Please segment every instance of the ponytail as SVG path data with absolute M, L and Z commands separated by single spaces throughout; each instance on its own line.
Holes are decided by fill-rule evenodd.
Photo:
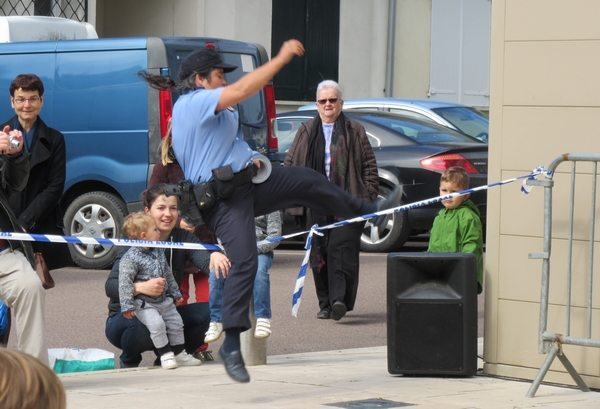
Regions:
M 137 72 L 137 75 L 149 84 L 149 86 L 155 89 L 161 90 L 165 90 L 175 88 L 182 94 L 186 92 L 194 90 L 196 86 L 195 82 L 195 78 L 197 74 L 195 72 L 189 76 L 181 80 L 182 81 L 178 84 L 173 80 L 169 77 L 160 75 L 152 74 L 142 70 Z
M 167 166 L 174 162 L 174 154 L 172 150 L 171 144 L 172 138 L 172 127 L 170 123 L 168 129 L 168 130 L 165 136 L 162 141 L 161 146 L 161 151 L 160 153 L 163 166 Z
M 145 71 L 138 71 L 137 75 L 144 80 L 153 88 L 160 90 L 164 90 L 169 89 L 177 85 L 175 83 L 170 77 L 159 75 L 151 74 Z

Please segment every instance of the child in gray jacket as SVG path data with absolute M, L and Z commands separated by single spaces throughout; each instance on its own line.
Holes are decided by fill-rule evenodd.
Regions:
M 182 295 L 164 255 L 163 249 L 157 248 L 131 247 L 121 258 L 119 266 L 119 291 L 121 310 L 124 316 L 130 320 L 135 315 L 149 330 L 153 343 L 161 358 L 161 366 L 165 369 L 173 369 L 179 366 L 193 366 L 200 365 L 201 361 L 194 358 L 185 351 L 184 342 L 183 322 L 175 306 L 183 301 Z M 127 215 L 122 229 L 126 238 L 147 241 L 159 241 L 160 234 L 154 218 L 144 212 L 138 212 Z M 166 281 L 163 292 L 156 296 L 152 296 L 141 294 L 135 295 L 135 288 L 134 283 L 147 281 L 154 278 L 161 278 Z

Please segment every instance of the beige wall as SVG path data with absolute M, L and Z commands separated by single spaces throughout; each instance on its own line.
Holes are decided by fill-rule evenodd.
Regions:
M 553 159 L 562 153 L 600 153 L 595 134 L 600 130 L 600 83 L 596 80 L 600 69 L 600 27 L 597 23 L 600 7 L 598 0 L 494 0 L 492 4 L 491 90 L 489 180 L 496 181 L 526 174 L 538 165 L 548 166 Z M 485 373 L 530 379 L 535 377 L 546 356 L 538 353 L 539 302 L 541 283 L 541 260 L 529 260 L 528 253 L 543 251 L 543 188 L 535 187 L 530 195 L 522 195 L 515 183 L 488 191 L 488 230 L 486 256 L 485 354 Z M 553 211 L 553 242 L 551 262 L 549 332 L 565 333 L 566 279 L 570 173 L 570 163 L 558 167 L 555 181 Z M 586 337 L 586 273 L 588 268 L 589 244 L 584 241 L 589 235 L 590 228 L 591 178 L 589 166 L 580 166 L 575 208 L 572 303 L 571 336 Z M 600 349 L 565 345 L 565 354 L 590 387 L 600 388 Z M 544 381 L 575 384 L 557 358 Z M 593 321 L 595 326 L 592 336 L 600 339 L 600 284 L 597 278 L 594 287 Z
M 155 36 L 206 36 L 231 39 L 262 44 L 270 53 L 271 31 L 271 0 L 100 0 L 96 0 L 98 8 L 102 8 L 102 19 L 98 18 L 97 29 L 100 37 Z
M 381 97 L 385 97 L 389 0 L 373 0 L 366 2 L 362 0 L 342 0 L 340 6 L 340 48 L 339 81 L 344 90 L 345 99 Z M 405 98 L 427 98 L 430 84 L 429 71 L 431 47 L 431 0 L 396 0 L 396 23 L 394 56 L 393 96 Z
M 395 40 L 394 73 L 393 97 L 427 99 L 430 85 L 431 25 L 431 0 L 398 0 L 397 4 Z
M 344 92 L 344 98 L 348 99 L 371 96 L 384 97 L 387 41 L 388 0 L 378 0 L 366 2 L 359 0 L 342 0 L 340 6 L 339 74 L 339 82 Z

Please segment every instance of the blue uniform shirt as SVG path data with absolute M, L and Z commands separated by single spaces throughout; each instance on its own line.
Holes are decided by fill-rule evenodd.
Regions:
M 213 179 L 211 171 L 225 165 L 231 165 L 233 172 L 238 172 L 250 165 L 253 152 L 244 140 L 243 135 L 239 127 L 238 112 L 227 109 L 216 112 L 216 108 L 220 95 L 224 88 L 209 90 L 201 88 L 180 96 L 173 107 L 172 146 L 178 161 L 183 170 L 185 177 L 195 183 L 209 181 Z

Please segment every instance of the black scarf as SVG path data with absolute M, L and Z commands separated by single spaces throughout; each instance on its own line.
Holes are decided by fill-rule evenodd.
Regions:
M 305 166 L 313 169 L 321 174 L 326 175 L 324 158 L 325 154 L 325 138 L 323 132 L 323 127 L 321 118 L 318 115 L 309 134 L 307 152 Z M 345 116 L 341 112 L 334 124 L 331 137 L 331 146 L 336 145 L 339 135 L 345 131 Z

